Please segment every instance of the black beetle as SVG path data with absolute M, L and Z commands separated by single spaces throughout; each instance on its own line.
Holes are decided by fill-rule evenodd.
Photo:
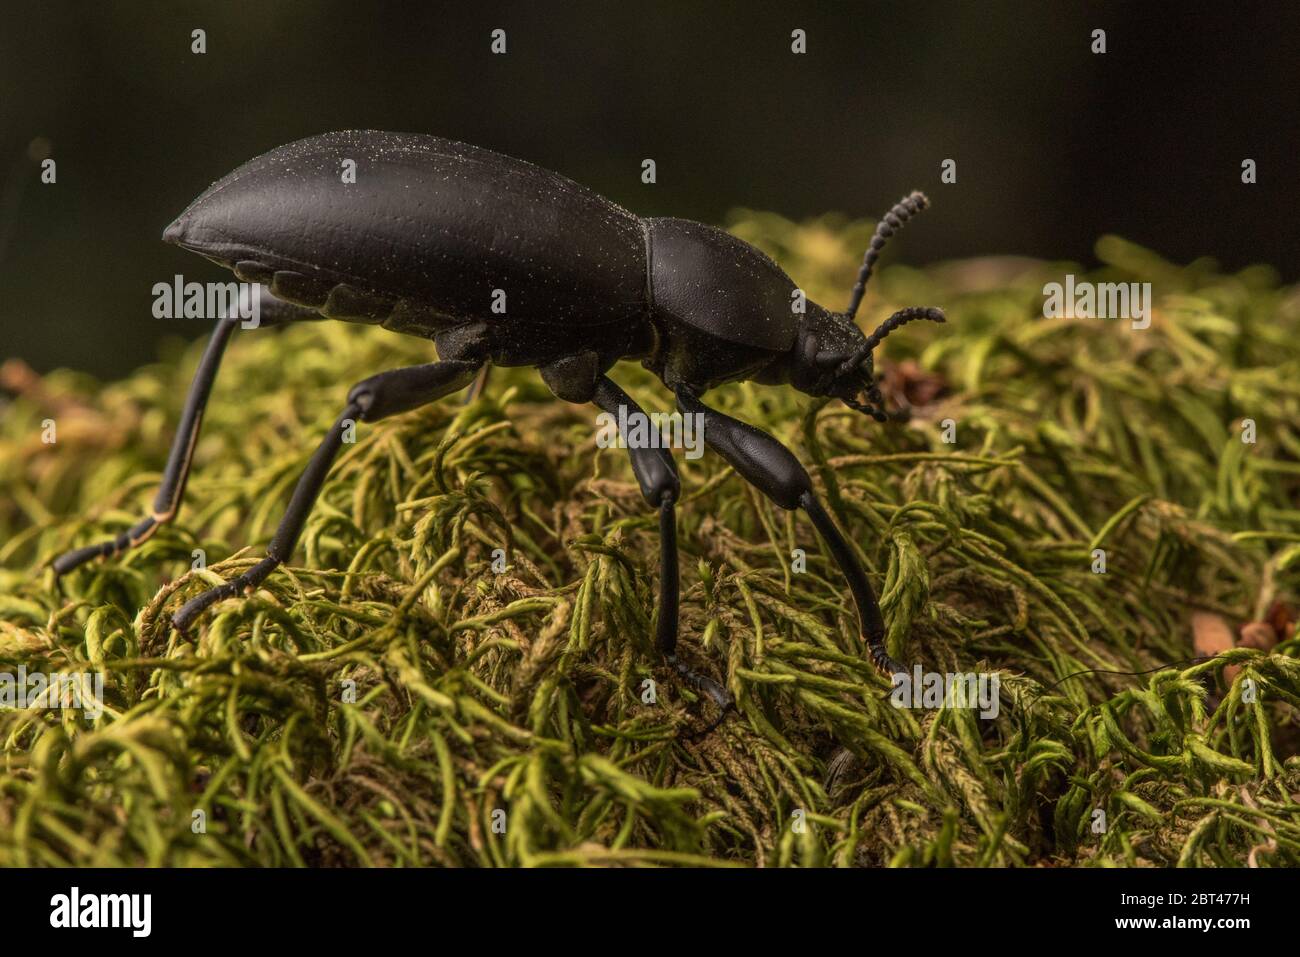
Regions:
M 856 556 L 815 496 L 809 476 L 793 455 L 770 435 L 704 406 L 699 396 L 724 381 L 787 383 L 809 395 L 835 397 L 882 422 L 886 418 L 874 374 L 873 350 L 888 333 L 912 319 L 944 320 L 938 308 L 901 309 L 866 337 L 852 321 L 884 240 L 928 202 L 915 192 L 886 213 L 865 255 L 846 312 L 836 314 L 810 301 L 769 257 L 720 229 L 677 218 L 640 218 L 556 173 L 488 150 L 427 135 L 348 130 L 311 137 L 267 152 L 215 183 L 166 229 L 162 238 L 231 268 L 240 279 L 269 287 L 270 324 L 319 317 L 374 324 L 433 340 L 440 361 L 381 373 L 353 386 L 340 415 L 303 473 L 264 560 L 233 580 L 191 599 L 172 618 L 182 630 L 215 601 L 252 589 L 289 557 L 339 448 L 348 420 L 372 421 L 415 408 L 469 386 L 488 364 L 536 367 L 556 397 L 613 413 L 642 411 L 606 373 L 621 359 L 641 360 L 674 393 L 679 410 L 702 416 L 705 442 L 782 509 L 804 508 L 849 581 L 872 663 L 886 676 L 905 670 L 885 650 L 883 621 L 875 595 Z M 680 487 L 672 456 L 662 448 L 629 448 L 635 476 L 648 503 L 659 510 L 661 570 L 657 647 L 676 671 L 726 710 L 731 700 L 722 685 L 691 670 L 676 657 L 679 581 L 674 507 Z M 236 319 L 219 321 L 195 378 L 151 515 L 114 540 L 66 553 L 53 562 L 56 575 L 138 544 L 177 514 L 208 393 Z M 345 182 L 346 161 L 355 163 L 355 182 Z

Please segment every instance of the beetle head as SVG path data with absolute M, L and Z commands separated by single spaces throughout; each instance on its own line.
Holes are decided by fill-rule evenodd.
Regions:
M 902 325 L 915 319 L 944 322 L 944 314 L 937 308 L 913 307 L 897 311 L 869 336 L 864 336 L 855 324 L 854 319 L 868 281 L 886 241 L 917 213 L 928 206 L 927 198 L 921 192 L 913 192 L 891 208 L 877 226 L 858 273 L 846 313 L 832 313 L 820 307 L 809 311 L 798 335 L 793 360 L 786 370 L 790 383 L 807 394 L 840 398 L 845 404 L 880 421 L 887 419 L 874 371 L 874 350 L 887 335 Z
M 794 360 L 790 372 L 790 383 L 808 395 L 836 397 L 850 407 L 883 422 L 887 419 L 874 367 L 874 351 L 883 339 L 900 326 L 915 319 L 944 322 L 944 313 L 937 308 L 913 307 L 898 311 L 883 323 L 869 336 L 865 336 L 848 316 L 817 307 L 810 309 L 795 346 Z

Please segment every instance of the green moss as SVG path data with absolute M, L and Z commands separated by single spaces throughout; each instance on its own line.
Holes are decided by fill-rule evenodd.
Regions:
M 464 408 L 454 400 L 368 427 L 343 454 L 305 531 L 296 561 L 249 598 L 219 604 L 188 639 L 167 627 L 170 609 L 261 557 L 296 477 L 353 382 L 384 368 L 430 359 L 427 343 L 332 323 L 237 335 L 215 389 L 180 520 L 125 557 L 69 575 L 60 596 L 42 565 L 63 549 L 123 531 L 148 507 L 198 352 L 196 346 L 107 387 L 61 372 L 26 387 L 0 418 L 0 666 L 106 673 L 106 714 L 92 723 L 73 710 L 0 710 L 0 864 L 580 864 L 1239 864 L 1300 865 L 1299 642 L 1191 663 L 1193 609 L 1246 623 L 1295 592 L 1300 536 L 1300 294 L 1260 268 L 1222 276 L 1209 261 L 1178 268 L 1116 238 L 1104 238 L 1098 279 L 1153 282 L 1157 313 L 1148 331 L 1107 320 L 1043 320 L 1042 286 L 1071 267 L 1004 258 L 882 272 L 863 307 L 872 321 L 905 304 L 943 305 L 950 324 L 907 329 L 887 341 L 885 360 L 915 359 L 952 387 L 907 424 L 886 426 L 788 391 L 739 384 L 713 394 L 720 409 L 770 429 L 807 461 L 881 593 L 894 655 L 938 671 L 997 670 L 1003 686 L 1000 716 L 983 722 L 966 710 L 900 711 L 864 660 L 847 589 L 807 523 L 770 506 L 713 456 L 682 460 L 683 655 L 697 667 L 727 677 L 740 711 L 709 736 L 691 735 L 710 714 L 652 655 L 658 537 L 622 452 L 595 447 L 593 410 L 552 401 L 532 371 L 497 372 L 487 396 Z M 871 225 L 740 214 L 732 227 L 776 256 L 816 300 L 840 305 Z M 640 368 L 615 373 L 643 407 L 665 409 L 668 395 Z M 643 680 L 658 677 L 659 703 L 642 703 Z M 790 572 L 792 549 L 807 549 L 807 573 Z M 1092 573 L 1092 548 L 1107 549 L 1107 574 Z M 493 548 L 508 550 L 509 571 L 493 573 Z M 1240 442 L 1241 419 L 1255 420 L 1257 443 Z M 44 419 L 56 424 L 57 444 L 40 442 Z M 945 418 L 956 422 L 955 445 L 940 437 Z M 1107 811 L 1106 832 L 1092 833 L 1096 808 Z M 197 547 L 210 567 L 189 571 Z

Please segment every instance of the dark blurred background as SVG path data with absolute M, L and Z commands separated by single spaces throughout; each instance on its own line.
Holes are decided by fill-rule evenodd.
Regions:
M 189 279 L 226 279 L 229 274 L 159 240 L 163 227 L 212 181 L 260 152 L 304 135 L 351 126 L 429 132 L 494 148 L 562 172 L 639 213 L 719 221 L 735 206 L 769 209 L 796 219 L 835 209 L 856 218 L 877 215 L 912 187 L 928 190 L 937 204 L 891 254 L 913 263 L 1003 252 L 1091 262 L 1095 237 L 1115 231 L 1180 262 L 1211 254 L 1230 269 L 1267 261 L 1291 281 L 1300 276 L 1300 168 L 1300 6 L 1292 3 L 1214 5 L 1173 14 L 1145 4 L 856 2 L 771 4 L 474 2 L 462 4 L 263 0 L 17 3 L 6 0 L 0 35 L 0 339 L 0 359 L 18 355 L 42 371 L 62 364 L 114 376 L 156 356 L 160 338 L 200 331 L 151 316 L 151 285 L 180 271 Z M 59 181 L 43 186 L 25 151 L 38 136 L 51 142 Z M 1239 164 L 1247 156 L 1258 162 L 1258 184 L 1242 185 Z M 657 160 L 658 184 L 640 184 L 640 161 Z M 507 30 L 508 54 L 490 54 L 489 33 Z M 940 163 L 957 159 L 957 184 L 940 184 Z M 789 52 L 794 28 L 807 30 L 808 54 Z M 1090 53 L 1092 29 L 1107 30 L 1107 54 Z M 207 54 L 189 52 L 194 28 L 207 30 Z

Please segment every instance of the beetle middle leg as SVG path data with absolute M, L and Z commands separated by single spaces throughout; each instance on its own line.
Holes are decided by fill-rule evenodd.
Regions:
M 708 696 L 725 714 L 732 703 L 729 693 L 715 681 L 694 671 L 678 658 L 676 652 L 679 623 L 679 561 L 676 536 L 675 504 L 680 493 L 680 483 L 671 453 L 663 448 L 635 447 L 629 444 L 628 451 L 635 476 L 647 502 L 659 510 L 660 542 L 660 583 L 656 647 L 670 666 L 688 683 Z M 629 414 L 646 415 L 639 405 L 606 375 L 597 378 L 591 401 L 604 411 L 618 418 L 621 405 Z
M 731 464 L 739 474 L 784 509 L 803 508 L 827 544 L 836 563 L 847 580 L 858 610 L 860 629 L 865 638 L 872 665 L 887 678 L 906 669 L 890 657 L 885 646 L 885 626 L 876 596 L 859 561 L 831 517 L 817 499 L 808 473 L 789 450 L 767 433 L 706 406 L 687 389 L 679 386 L 675 393 L 682 412 L 704 415 L 704 441 Z
M 660 448 L 643 448 L 627 444 L 633 470 L 645 500 L 659 511 L 660 545 L 660 585 L 656 648 L 679 676 L 713 700 L 725 716 L 732 703 L 730 695 L 715 681 L 694 671 L 678 658 L 676 652 L 679 621 L 679 564 L 676 540 L 675 504 L 680 492 L 680 483 L 670 451 Z M 580 404 L 590 401 L 618 420 L 620 405 L 630 414 L 646 415 L 639 405 L 602 371 L 606 365 L 596 353 L 588 351 L 542 366 L 539 370 L 547 386 L 562 400 Z
M 350 390 L 345 408 L 322 441 L 299 480 L 280 524 L 263 560 L 231 581 L 206 591 L 187 602 L 172 618 L 173 624 L 183 631 L 202 612 L 218 601 L 257 587 L 276 567 L 289 559 L 296 546 L 298 538 L 343 442 L 344 431 L 352 420 L 372 422 L 422 406 L 466 387 L 478 373 L 482 360 L 452 360 L 390 370 L 360 382 Z

